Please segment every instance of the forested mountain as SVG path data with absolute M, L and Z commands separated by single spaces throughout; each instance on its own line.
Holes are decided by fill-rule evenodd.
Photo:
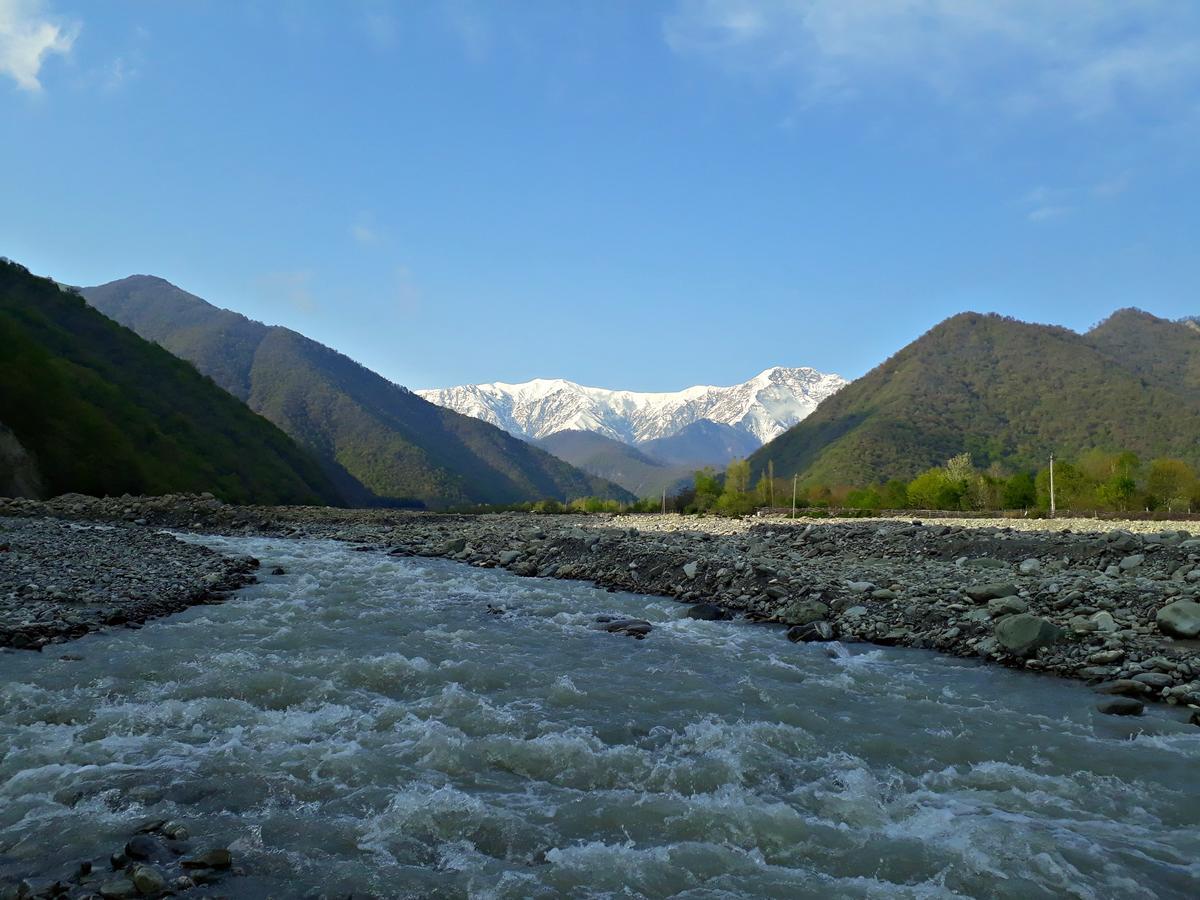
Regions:
M 286 328 L 265 325 L 214 306 L 158 277 L 134 276 L 81 291 L 96 308 L 188 361 L 315 453 L 349 502 L 360 504 L 419 504 L 442 507 L 480 503 L 509 503 L 546 498 L 564 499 L 592 495 L 629 499 L 620 487 L 588 475 L 491 425 L 432 404 L 335 351 Z
M 667 463 L 652 457 L 630 445 L 589 431 L 568 430 L 555 433 L 536 442 L 543 449 L 585 471 L 616 483 L 639 497 L 655 497 L 665 490 L 673 494 L 680 487 L 691 483 L 693 466 Z
M 1115 313 L 1087 333 L 1086 339 L 1124 368 L 1165 387 L 1195 392 L 1200 391 L 1200 327 L 1192 320 L 1177 322 L 1159 318 L 1138 309 L 1124 309 Z
M 1052 450 L 1062 455 L 1094 448 L 1131 451 L 1144 457 L 1165 456 L 1200 462 L 1200 399 L 1194 389 L 1197 332 L 1185 325 L 1165 322 L 1135 311 L 1123 311 L 1085 336 L 1057 327 L 1028 324 L 992 315 L 965 313 L 946 320 L 867 374 L 823 402 L 813 414 L 750 457 L 754 478 L 773 460 L 777 476 L 799 473 L 807 484 L 871 484 L 894 478 L 907 479 L 962 452 L 970 452 L 976 464 L 1038 468 Z
M 314 459 L 288 436 L 183 361 L 89 307 L 80 296 L 7 260 L 0 262 L 0 492 L 49 496 L 70 492 L 106 495 L 209 491 L 227 501 L 263 503 L 338 503 L 340 496 Z

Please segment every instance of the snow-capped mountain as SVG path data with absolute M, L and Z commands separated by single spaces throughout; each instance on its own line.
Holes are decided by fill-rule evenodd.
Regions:
M 493 383 L 417 391 L 419 395 L 436 404 L 488 421 L 518 436 L 537 440 L 565 430 L 588 430 L 631 444 L 675 435 L 685 427 L 703 419 L 727 425 L 751 434 L 761 443 L 769 441 L 811 413 L 821 401 L 847 383 L 845 379 L 808 368 L 773 367 L 743 383 L 727 387 L 693 386 L 677 392 L 649 393 L 588 387 L 560 379 L 537 379 L 519 384 Z

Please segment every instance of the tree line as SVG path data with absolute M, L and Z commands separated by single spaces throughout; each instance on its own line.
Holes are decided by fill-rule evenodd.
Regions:
M 962 453 L 907 480 L 895 479 L 869 486 L 806 484 L 796 489 L 796 505 L 801 508 L 847 508 L 867 511 L 890 509 L 921 509 L 959 511 L 1006 510 L 1046 511 L 1050 506 L 1050 464 L 1036 470 L 1010 470 L 997 463 L 982 469 L 975 466 L 969 453 Z M 1178 458 L 1156 458 L 1144 462 L 1135 453 L 1090 450 L 1072 458 L 1054 459 L 1054 500 L 1058 511 L 1151 512 L 1191 512 L 1200 510 L 1200 479 L 1191 465 Z M 773 465 L 752 485 L 749 461 L 731 461 L 722 476 L 712 467 L 695 472 L 691 487 L 674 497 L 669 507 L 678 512 L 742 515 L 760 507 L 790 507 L 793 490 L 793 479 L 774 477 Z

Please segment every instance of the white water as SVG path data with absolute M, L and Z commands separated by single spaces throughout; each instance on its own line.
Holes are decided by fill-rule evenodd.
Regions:
M 1194 897 L 1200 872 L 1200 731 L 1160 713 L 1135 721 L 1099 716 L 1085 687 L 911 651 L 791 645 L 776 628 L 685 620 L 680 604 L 441 562 L 392 558 L 324 542 L 211 538 L 205 542 L 288 569 L 219 606 L 196 608 L 137 630 L 95 635 L 62 648 L 85 659 L 62 661 L 55 652 L 0 654 L 0 876 L 29 874 L 107 852 L 124 842 L 131 822 L 149 817 L 184 820 L 199 843 L 229 844 L 249 875 L 224 886 L 234 896 L 374 895 L 392 897 L 1089 897 Z M 599 632 L 590 625 L 602 613 L 642 616 L 656 625 L 644 642 Z

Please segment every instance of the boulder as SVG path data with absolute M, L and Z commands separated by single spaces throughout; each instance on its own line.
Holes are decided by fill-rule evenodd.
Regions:
M 682 568 L 685 575 L 688 579 L 693 579 L 696 577 L 698 570 L 698 564 L 694 561 L 685 564 Z
M 158 870 L 152 866 L 143 865 L 135 868 L 132 877 L 132 881 L 138 892 L 144 895 L 158 895 L 166 889 L 166 880 Z
M 822 620 L 828 617 L 830 610 L 829 606 L 822 602 L 814 600 L 795 600 L 783 607 L 779 614 L 783 622 L 792 625 L 803 625 Z
M 1034 656 L 1040 648 L 1052 645 L 1062 637 L 1063 630 L 1047 620 L 1027 613 L 1006 616 L 996 624 L 994 631 L 996 639 L 1003 648 L 1014 655 L 1022 657 Z
M 1015 596 L 1008 596 L 987 601 L 987 614 L 993 617 L 1024 613 L 1028 611 L 1028 603 L 1019 597 Z
M 967 587 L 965 592 L 969 598 L 976 602 L 985 602 L 989 600 L 1002 598 L 1018 594 L 1018 587 L 1013 583 L 994 582 Z
M 1161 608 L 1156 615 L 1156 622 L 1159 629 L 1162 633 L 1175 637 L 1186 638 L 1194 638 L 1200 635 L 1200 603 L 1189 600 L 1178 600 Z
M 788 640 L 794 642 L 825 642 L 833 640 L 836 636 L 832 625 L 825 621 L 816 621 L 805 624 L 792 626 L 787 632 Z
M 1143 702 L 1131 697 L 1117 696 L 1103 701 L 1096 707 L 1098 711 L 1104 714 L 1125 716 L 1140 715 L 1144 712 L 1145 706 Z
M 201 869 L 229 869 L 232 863 L 230 851 L 222 848 L 209 850 L 195 857 L 182 860 L 181 864 L 184 868 Z
M 1122 559 L 1119 564 L 1120 571 L 1128 571 L 1138 567 L 1143 563 L 1145 558 L 1144 554 L 1137 553 L 1127 556 Z
M 732 614 L 725 609 L 715 604 L 707 603 L 700 603 L 689 608 L 686 614 L 686 618 L 708 621 L 720 621 L 732 619 Z

